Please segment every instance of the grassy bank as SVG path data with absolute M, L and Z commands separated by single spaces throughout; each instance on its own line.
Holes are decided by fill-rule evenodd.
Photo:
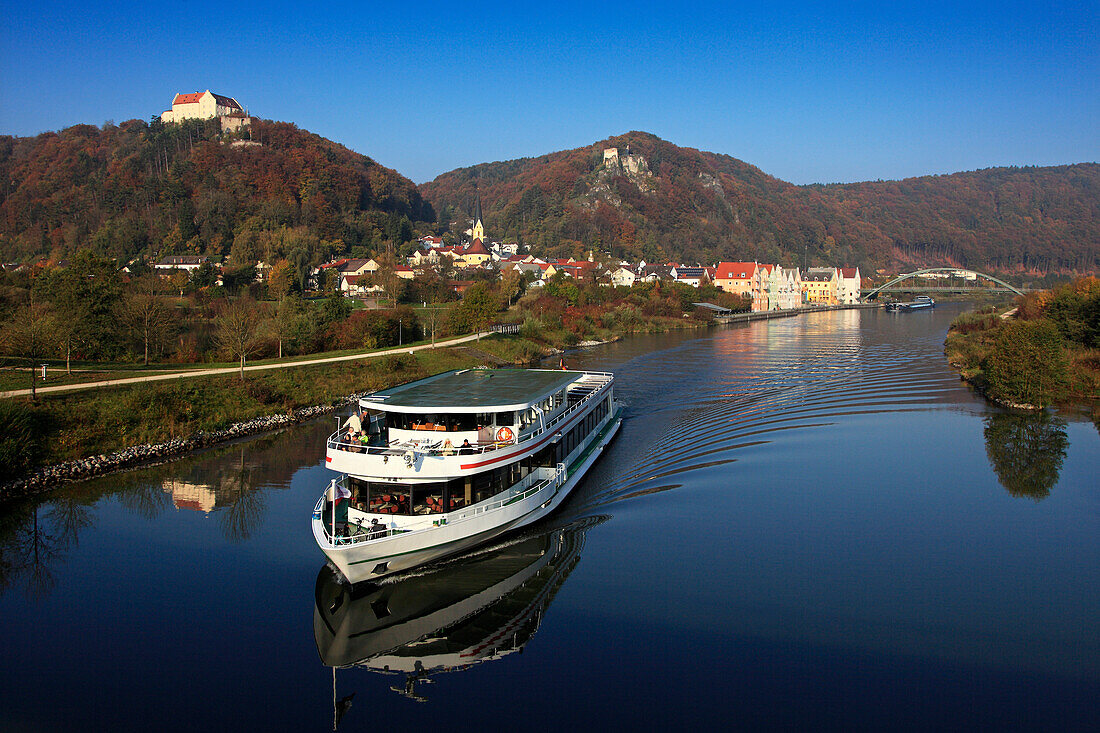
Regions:
M 604 289 L 594 289 L 586 299 L 584 290 L 562 296 L 537 292 L 523 299 L 499 319 L 520 326 L 520 335 L 488 337 L 458 346 L 409 353 L 395 350 L 394 354 L 367 359 L 249 373 L 244 380 L 230 374 L 44 395 L 33 403 L 21 398 L 0 400 L 0 480 L 12 478 L 40 466 L 109 453 L 137 445 L 155 443 L 221 429 L 256 417 L 289 413 L 300 408 L 334 403 L 350 394 L 373 391 L 451 369 L 479 366 L 523 365 L 586 341 L 612 341 L 625 335 L 701 327 L 710 321 L 705 314 L 685 311 L 685 304 L 694 293 L 655 289 L 611 299 Z
M 1086 405 L 1095 420 L 1100 416 L 1100 282 L 1093 278 L 1083 278 L 1053 291 L 1034 293 L 1017 300 L 1015 312 L 1009 316 L 990 307 L 959 316 L 950 327 L 945 344 L 945 354 L 962 377 L 996 402 L 1014 407 L 1037 408 L 1053 405 Z

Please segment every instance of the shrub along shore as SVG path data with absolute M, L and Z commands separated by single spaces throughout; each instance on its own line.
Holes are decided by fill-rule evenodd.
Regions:
M 1018 299 L 1012 312 L 999 313 L 991 307 L 961 315 L 951 324 L 945 344 L 945 353 L 962 378 L 996 403 L 1017 409 L 1038 410 L 1050 406 L 1085 405 L 1091 412 L 1094 422 L 1100 421 L 1100 280 L 1088 276 L 1049 291 L 1035 292 Z

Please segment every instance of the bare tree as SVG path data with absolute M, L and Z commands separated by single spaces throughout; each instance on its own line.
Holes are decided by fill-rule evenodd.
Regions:
M 396 308 L 399 298 L 404 294 L 408 281 L 396 273 L 397 261 L 392 255 L 387 253 L 376 258 L 380 266 L 371 279 L 382 288 L 384 297 L 391 301 L 391 307 Z
M 29 363 L 31 376 L 31 400 L 36 398 L 36 367 L 39 361 L 53 352 L 57 344 L 57 317 L 48 304 L 32 302 L 15 313 L 13 319 L 0 330 L 0 353 L 26 359 Z
M 219 347 L 240 360 L 240 376 L 243 382 L 246 359 L 259 351 L 263 343 L 262 326 L 263 315 L 259 306 L 252 299 L 240 299 L 229 305 L 216 322 L 215 340 Z
M 158 295 L 142 292 L 127 294 L 120 306 L 120 317 L 133 335 L 143 343 L 145 365 L 149 364 L 150 346 L 163 343 L 166 330 L 171 323 L 171 312 Z

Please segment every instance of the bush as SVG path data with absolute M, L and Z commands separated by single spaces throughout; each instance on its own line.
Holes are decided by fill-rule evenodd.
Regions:
M 957 317 L 950 325 L 950 330 L 958 333 L 965 334 L 990 330 L 994 328 L 999 324 L 1000 320 L 991 309 L 983 309 L 980 311 L 964 313 Z
M 357 310 L 344 321 L 330 324 L 330 336 L 332 345 L 339 349 L 368 348 L 383 348 L 398 345 L 399 341 L 405 343 L 410 343 L 421 338 L 419 322 L 414 312 L 408 308 L 401 308 L 396 310 L 383 311 L 373 310 Z
M 1068 361 L 1061 335 L 1055 325 L 1045 320 L 1033 321 L 1008 321 L 1001 326 L 990 353 L 983 364 L 987 388 L 992 396 L 1003 401 L 1041 406 L 1064 400 L 1068 390 Z

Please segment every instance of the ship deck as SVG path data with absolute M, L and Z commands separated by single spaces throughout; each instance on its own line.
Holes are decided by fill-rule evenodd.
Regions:
M 387 410 L 408 411 L 446 410 L 451 412 L 480 411 L 492 409 L 517 409 L 536 402 L 564 388 L 584 376 L 585 372 L 557 370 L 494 369 L 490 370 L 465 370 L 445 373 L 371 394 L 361 399 L 364 405 L 375 405 Z

